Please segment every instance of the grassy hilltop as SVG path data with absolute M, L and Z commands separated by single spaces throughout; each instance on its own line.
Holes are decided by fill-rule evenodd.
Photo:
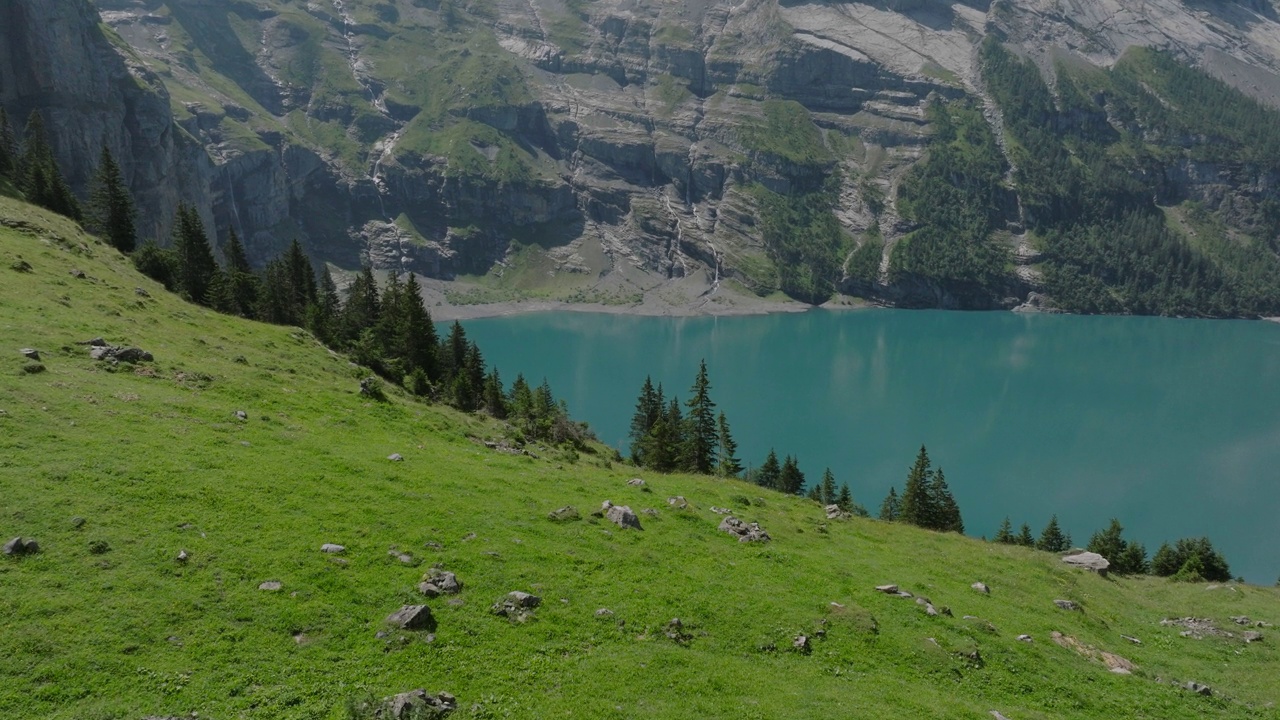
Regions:
M 189 305 L 134 272 L 127 259 L 57 216 L 0 197 L 0 535 L 36 538 L 43 548 L 37 555 L 0 558 L 0 717 L 87 719 L 190 715 L 206 718 L 346 718 L 348 701 L 422 688 L 458 696 L 457 718 L 685 718 L 988 717 L 993 709 L 1014 720 L 1063 717 L 1280 718 L 1279 637 L 1263 627 L 1264 641 L 1245 644 L 1231 615 L 1280 623 L 1280 592 L 1269 588 L 1180 584 L 1152 578 L 1105 579 L 1066 567 L 1050 554 L 869 520 L 828 521 L 816 504 L 733 481 L 644 474 L 645 488 L 626 485 L 636 470 L 608 463 L 608 452 L 574 454 L 540 447 L 522 456 L 488 448 L 482 440 L 503 438 L 501 425 L 395 395 L 381 404 L 357 394 L 361 372 L 299 330 L 246 322 Z M 80 342 L 97 336 L 154 353 L 155 362 L 113 365 L 92 360 Z M 438 623 L 431 643 L 424 632 L 382 632 L 386 615 L 415 602 L 429 605 Z M 524 624 L 492 615 L 489 606 L 513 589 L 536 593 L 544 602 Z M 720 531 L 714 505 L 765 527 L 773 542 L 747 545 Z M 425 599 L 414 587 L 434 564 L 456 573 L 465 586 L 456 597 Z M 627 531 L 588 514 L 607 499 L 634 508 L 645 529 Z M 1205 617 L 1235 637 L 1184 638 L 1162 618 Z M 933 618 L 921 605 L 874 591 L 889 582 L 952 611 Z M 1112 673 L 1100 658 L 1106 650 L 1138 666 L 1129 676 Z M 583 519 L 553 523 L 547 513 L 569 504 Z M 1213 687 L 1208 698 L 1174 686 L 1189 680 Z M 41 351 L 43 372 L 17 352 L 26 346 Z M 673 641 L 663 630 L 677 616 L 686 637 Z M 1075 639 L 1084 652 L 1053 641 L 1054 630 Z M 791 647 L 800 633 L 811 638 L 808 654 Z M 342 555 L 320 553 L 323 542 L 346 545 Z M 1082 611 L 1059 610 L 1054 599 L 1075 600 Z M 690 508 L 676 511 L 666 499 L 687 497 Z M 387 554 L 392 549 L 412 555 L 414 565 Z M 257 589 L 265 580 L 283 584 L 278 592 Z M 977 580 L 991 586 L 989 596 L 969 588 Z

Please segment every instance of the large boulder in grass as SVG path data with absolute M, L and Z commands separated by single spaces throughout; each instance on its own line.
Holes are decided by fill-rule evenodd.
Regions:
M 759 524 L 754 522 L 746 523 L 733 516 L 726 516 L 717 528 L 720 530 L 736 536 L 740 542 L 766 542 L 772 540 L 767 532 L 762 529 Z
M 434 630 L 436 622 L 429 608 L 424 605 L 406 605 L 386 618 L 386 622 L 405 630 Z
M 432 695 L 421 689 L 416 689 L 387 698 L 376 716 L 381 720 L 433 720 L 444 717 L 458 708 L 455 696 L 445 692 Z
M 1071 566 L 1095 572 L 1104 577 L 1107 575 L 1110 563 L 1106 558 L 1099 554 L 1091 552 L 1081 552 L 1062 557 L 1062 561 Z

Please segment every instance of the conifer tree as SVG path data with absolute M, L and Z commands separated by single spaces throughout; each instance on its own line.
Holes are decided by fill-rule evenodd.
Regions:
M 1152 574 L 1166 577 L 1175 574 L 1180 568 L 1182 564 L 1181 560 L 1175 552 L 1173 547 L 1167 542 L 1164 542 L 1154 555 L 1150 564 L 1150 570 Z
M 0 106 L 0 177 L 15 179 L 18 160 L 16 138 L 6 112 Z
M 307 319 L 307 328 L 326 346 L 336 346 L 338 337 L 338 324 L 341 308 L 341 304 L 337 288 L 327 265 L 322 270 L 320 281 L 317 286 L 317 296 L 316 301 L 309 311 Z
M 136 269 L 143 274 L 160 283 L 168 290 L 172 292 L 177 290 L 177 261 L 172 249 L 158 247 L 154 241 L 149 240 L 131 255 L 131 259 Z
M 495 366 L 485 379 L 482 401 L 484 410 L 497 419 L 503 419 L 507 417 L 508 410 L 501 379 L 497 368 Z
M 255 317 L 257 313 L 260 287 L 260 280 L 253 272 L 248 260 L 244 246 L 233 228 L 229 233 L 227 241 L 222 250 L 227 273 L 231 281 L 232 291 L 236 301 L 237 313 L 244 317 Z M 326 344 L 333 345 L 334 337 L 322 338 Z
M 91 185 L 90 204 L 90 227 L 121 252 L 131 253 L 136 247 L 135 209 L 132 197 L 124 182 L 120 168 L 105 144 L 101 153 L 99 164 Z
M 737 477 L 741 474 L 743 469 L 740 460 L 736 457 L 737 444 L 732 437 L 729 425 L 724 413 L 720 412 L 717 419 L 718 443 L 717 475 L 721 477 Z
M 865 509 L 853 501 L 852 495 L 847 484 L 842 484 L 837 494 L 832 502 L 843 511 L 861 515 L 865 517 L 867 514 Z
M 1116 571 L 1125 574 L 1146 574 L 1151 571 L 1145 547 L 1142 543 L 1130 541 L 1121 555 L 1118 564 L 1121 569 Z
M 686 403 L 688 409 L 685 445 L 683 451 L 684 469 L 689 472 L 709 475 L 715 470 L 718 445 L 718 435 L 717 420 L 714 409 L 715 405 L 709 396 L 710 384 L 705 359 L 700 362 L 700 367 L 691 390 L 691 396 Z
M 469 384 L 474 388 L 476 393 L 474 409 L 479 408 L 482 403 L 486 375 L 484 359 L 478 345 L 470 341 L 467 354 L 464 363 L 464 370 L 468 377 Z M 550 387 L 544 377 L 544 384 L 547 388 L 548 396 L 551 400 L 551 404 L 555 404 L 553 397 L 550 393 Z M 559 413 L 551 412 L 550 416 L 554 417 Z
M 672 397 L 667 404 L 664 412 L 651 431 L 645 451 L 651 458 L 649 467 L 662 472 L 672 472 L 684 466 L 682 451 L 685 447 L 684 438 L 685 425 L 678 398 Z
M 508 408 L 509 416 L 516 420 L 516 425 L 527 435 L 532 435 L 534 429 L 530 421 L 532 416 L 533 404 L 532 390 L 522 374 L 518 374 L 511 387 L 508 398 Z
M 366 265 L 350 284 L 341 315 L 341 324 L 342 342 L 352 346 L 366 330 L 375 326 L 379 317 L 380 304 L 378 287 L 371 268 Z
M 292 294 L 289 287 L 288 273 L 282 260 L 278 257 L 269 261 L 264 268 L 259 292 L 257 292 L 257 305 L 254 315 L 264 322 L 283 325 L 298 324 L 293 312 Z
M 922 527 L 936 527 L 936 511 L 932 489 L 932 473 L 926 447 L 922 445 L 915 462 L 909 472 L 902 496 L 900 520 L 904 522 Z
M 440 368 L 437 360 L 438 340 L 434 324 L 422 298 L 421 288 L 414 274 L 410 273 L 404 287 L 403 302 L 402 352 L 408 367 L 412 370 L 422 369 L 432 382 L 438 381 L 440 376 Z M 505 417 L 505 413 L 495 417 Z M 499 392 L 502 385 L 499 381 Z
M 784 493 L 796 495 L 804 495 L 805 477 L 798 467 L 798 460 L 788 454 L 784 459 L 780 472 L 779 481 L 779 489 Z
M 756 474 L 755 479 L 756 484 L 766 488 L 781 490 L 781 466 L 775 452 L 772 448 Z
M 813 484 L 805 494 L 806 498 L 822 505 L 821 487 L 817 484 Z
M 173 247 L 177 263 L 177 274 L 178 284 L 184 294 L 193 301 L 202 303 L 206 299 L 208 288 L 218 268 L 210 247 L 203 223 L 194 207 L 180 204 L 177 215 Z
M 631 461 L 637 466 L 648 467 L 644 452 L 646 441 L 654 425 L 659 419 L 663 411 L 662 402 L 651 381 L 651 377 L 647 376 L 636 401 L 636 408 L 631 421 L 629 436 L 631 441 L 630 446 Z
M 389 272 L 386 281 L 381 290 L 380 313 L 375 330 L 380 356 L 394 377 L 402 374 L 407 368 L 403 367 L 402 347 L 404 326 L 404 299 L 403 288 L 397 272 Z
M 835 479 L 834 475 L 829 467 L 824 470 L 820 485 L 815 487 L 819 487 L 819 500 L 825 506 L 837 503 L 837 493 Z M 847 492 L 847 486 L 844 486 L 843 492 Z M 846 508 L 841 508 L 847 510 Z
M 1005 544 L 1016 544 L 1016 539 L 1013 533 L 1010 519 L 1007 515 L 1002 522 L 998 530 L 993 539 L 994 542 Z
M 211 278 L 202 303 L 207 306 L 221 313 L 235 315 L 238 311 L 238 306 L 235 298 L 231 281 L 228 275 L 220 269 L 216 269 Z
M 1040 537 L 1034 546 L 1039 550 L 1051 552 L 1065 552 L 1071 548 L 1071 540 L 1069 534 L 1064 534 L 1059 525 L 1056 513 L 1043 530 Z
M 932 529 L 963 534 L 964 526 L 959 508 L 945 480 L 943 469 L 939 467 L 935 472 L 930 490 L 931 494 L 931 503 L 936 517 Z
M 292 293 L 296 316 L 300 319 L 305 317 L 306 308 L 316 302 L 317 296 L 317 286 L 315 272 L 310 260 L 305 253 L 299 241 L 295 237 L 284 255 L 284 260 Z
M 1118 519 L 1112 518 L 1109 525 L 1106 529 L 1095 532 L 1086 546 L 1087 551 L 1096 553 L 1107 559 L 1111 564 L 1110 570 L 1118 574 L 1126 574 L 1125 569 L 1121 567 L 1121 560 L 1129 544 L 1122 538 L 1123 528 Z
M 444 376 L 450 378 L 465 369 L 467 351 L 469 350 L 469 342 L 466 337 L 465 330 L 456 319 L 451 327 L 448 337 L 443 341 L 441 357 L 445 365 Z
M 896 487 L 892 487 L 882 503 L 879 513 L 879 519 L 886 521 L 898 521 L 901 517 L 901 501 L 896 491 Z
M 24 133 L 22 152 L 18 161 L 21 188 L 26 196 L 27 201 L 78 221 L 82 219 L 81 207 L 64 179 L 50 146 L 42 115 L 34 110 L 29 117 Z
M 1032 534 L 1029 524 L 1023 523 L 1015 540 L 1016 544 L 1025 547 L 1035 547 L 1035 540 Z

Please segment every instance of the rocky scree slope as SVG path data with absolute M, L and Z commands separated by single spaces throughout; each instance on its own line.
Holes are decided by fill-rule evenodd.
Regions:
M 236 0 L 99 0 L 103 29 L 86 0 L 53 4 L 15 0 L 0 38 L 12 61 L 0 93 L 6 107 L 65 106 L 56 145 L 82 187 L 92 144 L 102 137 L 133 160 L 125 166 L 158 235 L 163 236 L 175 195 L 194 202 L 221 233 L 235 228 L 259 262 L 299 236 L 313 255 L 349 270 L 362 263 L 439 278 L 480 275 L 491 299 L 514 293 L 617 304 L 675 286 L 682 303 L 714 313 L 721 293 L 781 291 L 808 302 L 824 302 L 836 289 L 891 304 L 987 307 L 1016 304 L 1041 287 L 1035 238 L 1027 236 L 1015 198 L 992 238 L 1019 264 L 979 293 L 964 292 L 927 276 L 891 271 L 894 247 L 918 225 L 899 213 L 897 191 L 904 175 L 924 158 L 933 127 L 926 111 L 931 100 L 974 97 L 1005 151 L 1001 108 L 986 91 L 977 48 L 993 33 L 1052 78 L 1062 61 L 1108 68 L 1131 46 L 1160 47 L 1274 106 L 1280 93 L 1280 24 L 1269 0 L 1209 4 L 1158 0 L 1133 9 L 1113 0 L 948 3 L 931 0 L 856 2 L 533 0 Z M 1235 179 L 1170 170 L 1186 197 L 1236 191 L 1275 196 L 1274 185 L 1241 188 Z M 90 113 L 52 97 L 97 97 L 101 106 L 146 109 Z M 173 122 L 156 108 L 167 101 Z

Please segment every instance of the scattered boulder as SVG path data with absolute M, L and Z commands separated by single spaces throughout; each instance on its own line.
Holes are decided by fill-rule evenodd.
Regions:
M 462 585 L 454 573 L 441 570 L 433 567 L 427 574 L 423 576 L 422 581 L 418 586 L 420 592 L 429 597 L 437 597 L 443 595 L 450 595 L 460 593 Z
M 994 720 L 1008 720 L 1010 719 L 1003 715 L 998 711 L 996 710 L 991 710 L 990 713 L 993 716 Z
M 650 508 L 646 508 L 642 510 L 642 513 L 652 517 L 658 517 L 658 513 L 656 509 Z
M 972 589 L 980 593 L 985 594 L 990 594 L 990 588 L 985 584 L 981 582 L 976 582 L 971 585 Z
M 30 555 L 39 552 L 39 545 L 35 540 L 19 537 L 15 537 L 3 545 L 3 554 L 10 556 Z
M 79 529 L 83 527 L 86 523 L 86 519 L 80 516 L 76 516 L 71 519 L 71 524 L 74 529 Z
M 248 416 L 246 412 L 242 410 L 237 410 L 234 414 L 237 419 L 244 421 L 248 420 Z
M 1138 644 L 1138 645 L 1142 644 L 1141 640 L 1135 637 L 1122 634 L 1120 637 L 1128 641 L 1133 644 Z
M 792 642 L 792 649 L 806 655 L 811 652 L 811 646 L 809 638 L 805 634 L 800 634 L 795 637 Z
M 41 358 L 40 354 L 37 350 L 29 348 L 23 348 L 18 351 L 22 356 L 29 360 L 35 361 L 39 361 Z
M 1233 637 L 1233 635 L 1217 627 L 1212 620 L 1205 618 L 1183 617 L 1185 618 L 1166 618 L 1159 623 L 1163 626 L 1177 626 L 1187 628 L 1180 632 L 1180 636 L 1199 640 L 1207 636 Z
M 1251 620 L 1248 616 L 1231 616 L 1230 620 L 1239 625 L 1246 625 L 1250 624 Z
M 663 631 L 664 635 L 669 639 L 682 644 L 688 643 L 693 637 L 686 631 L 682 621 L 678 617 L 672 619 L 664 626 Z
M 330 543 L 326 543 L 321 546 L 320 550 L 325 553 L 338 554 L 345 552 L 345 546 Z
M 399 550 L 393 548 L 388 551 L 388 556 L 394 558 L 404 565 L 416 565 L 418 561 L 409 553 L 399 551 Z
M 86 279 L 87 276 L 85 272 L 79 269 L 73 269 L 68 272 L 73 278 L 80 279 Z
M 732 512 L 730 509 L 711 506 L 710 511 L 716 514 L 726 515 Z
M 1073 601 L 1060 599 L 1056 599 L 1052 602 L 1060 609 L 1070 611 L 1076 611 L 1080 610 L 1080 606 Z
M 491 612 L 496 615 L 505 617 L 509 619 L 522 622 L 531 617 L 532 610 L 540 606 L 542 599 L 538 596 L 520 591 L 513 591 L 497 601 L 491 608 Z
M 10 265 L 11 270 L 22 273 L 29 273 L 33 271 L 33 266 L 25 260 L 19 259 Z
M 756 522 L 746 523 L 732 516 L 727 516 L 717 528 L 722 531 L 737 536 L 739 542 L 766 542 L 772 539 Z
M 96 337 L 85 341 L 78 341 L 76 344 L 94 347 L 106 347 L 108 344 L 103 337 Z
M 640 478 L 635 478 L 628 480 L 626 484 L 629 486 L 638 487 L 644 487 L 646 484 L 644 480 Z
M 876 590 L 883 593 L 896 595 L 899 591 L 899 586 L 895 584 L 884 585 L 876 586 L 875 589 Z
M 89 541 L 88 546 L 89 552 L 96 555 L 110 552 L 111 548 L 108 542 L 100 539 Z
M 1255 631 L 1245 631 L 1241 636 L 1245 643 L 1261 642 L 1264 639 L 1262 633 Z
M 615 506 L 606 500 L 602 508 L 605 518 L 622 528 L 632 528 L 638 530 L 642 530 L 639 520 L 635 513 L 627 506 Z
M 686 509 L 689 505 L 686 499 L 682 496 L 667 498 L 668 505 L 676 509 Z
M 282 590 L 282 583 L 278 581 L 267 581 L 260 584 L 257 588 L 261 591 L 275 592 Z
M 851 517 L 851 514 L 843 510 L 836 504 L 826 505 L 824 509 L 825 513 L 827 519 L 842 520 Z
M 1099 554 L 1091 552 L 1081 552 L 1072 555 L 1068 555 L 1062 558 L 1062 562 L 1075 567 L 1095 572 L 1104 578 L 1107 574 L 1110 563 L 1106 558 Z
M 402 455 L 398 453 L 393 453 L 387 457 L 388 460 L 394 462 L 402 462 L 404 459 Z
M 404 630 L 435 630 L 436 622 L 429 608 L 424 605 L 405 605 L 399 610 L 393 613 L 386 618 L 385 622 L 396 626 Z
M 1018 635 L 1016 639 L 1019 641 L 1030 643 L 1034 641 L 1031 635 L 1026 634 Z
M 927 615 L 932 616 L 939 616 L 939 611 L 930 603 L 925 603 L 925 611 Z
M 151 353 L 136 347 L 124 347 L 105 344 L 94 344 L 101 339 L 90 340 L 90 357 L 94 360 L 110 362 L 124 362 L 129 363 L 150 362 L 154 359 Z
M 383 382 L 378 378 L 374 376 L 368 376 L 361 379 L 359 385 L 359 392 L 360 396 L 379 401 L 386 400 Z
M 175 558 L 177 562 L 182 563 L 186 563 L 190 559 L 190 555 L 185 549 L 181 549 Z
M 1191 692 L 1204 696 L 1211 696 L 1213 691 L 1211 687 L 1194 681 L 1187 681 L 1182 687 Z
M 580 515 L 576 508 L 572 506 L 565 506 L 549 513 L 548 518 L 553 521 L 561 522 L 566 521 L 578 520 Z
M 605 618 L 613 616 L 614 612 L 607 608 L 600 608 L 595 611 L 594 615 L 598 618 Z
M 148 291 L 143 288 L 139 287 L 135 287 L 134 291 L 137 296 L 145 298 L 150 298 L 151 296 Z
M 393 696 L 385 700 L 383 706 L 375 716 L 380 720 L 435 720 L 446 716 L 458 708 L 455 696 L 445 692 L 434 695 L 429 694 L 420 688 Z

